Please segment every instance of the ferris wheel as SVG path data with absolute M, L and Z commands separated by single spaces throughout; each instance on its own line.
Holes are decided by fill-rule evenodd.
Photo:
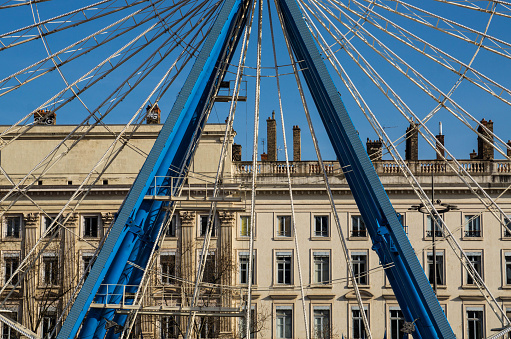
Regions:
M 466 158 L 464 146 L 476 135 L 503 161 L 502 171 L 511 171 L 505 163 L 511 153 L 511 144 L 507 141 L 506 114 L 511 103 L 510 75 L 511 37 L 508 30 L 511 4 L 505 1 L 450 1 L 418 2 L 394 0 L 365 1 L 299 0 L 296 4 L 306 29 L 318 51 L 359 133 L 379 138 L 384 144 L 382 157 L 394 161 L 396 171 L 405 177 L 421 203 L 421 207 L 435 219 L 440 213 L 400 154 L 407 135 L 389 127 L 413 125 L 428 148 L 425 153 L 438 158 L 442 168 L 459 177 L 483 209 L 489 211 L 508 232 L 509 219 L 505 211 L 460 159 Z M 189 74 L 194 68 L 225 10 L 224 1 L 105 0 L 94 3 L 56 0 L 10 1 L 0 3 L 2 21 L 0 35 L 0 93 L 2 124 L 9 125 L 0 132 L 0 152 L 38 125 L 58 122 L 74 126 L 55 148 L 40 156 L 38 164 L 26 174 L 15 178 L 1 167 L 2 179 L 8 186 L 0 200 L 0 214 L 5 215 L 21 199 L 96 126 L 124 124 L 115 141 L 128 143 L 146 120 L 177 119 L 169 112 L 178 102 Z M 227 113 L 227 125 L 245 133 L 249 158 L 257 159 L 259 139 L 259 113 L 274 108 L 279 112 L 284 138 L 285 157 L 288 162 L 284 120 L 308 124 L 313 148 L 309 153 L 322 163 L 322 159 L 334 155 L 313 103 L 320 101 L 311 93 L 313 84 L 303 74 L 304 56 L 297 53 L 282 4 L 261 1 L 240 3 L 244 14 L 232 22 L 238 33 L 233 35 L 220 62 L 213 67 L 224 83 L 230 83 L 223 114 Z M 113 144 L 89 171 L 59 215 L 69 218 L 122 149 Z M 475 269 L 445 223 L 440 218 L 446 241 L 474 280 L 491 309 L 504 325 L 510 324 L 504 311 Z M 43 239 L 64 224 L 55 220 L 21 262 L 13 277 L 27 275 L 48 245 Z M 207 101 L 201 119 L 223 123 L 214 102 Z M 32 336 L 31 331 L 3 317 L 0 321 L 23 334 Z M 4 305 L 21 279 L 1 288 Z M 453 138 L 440 146 L 435 127 L 443 122 L 443 132 Z M 134 319 L 128 317 L 121 335 L 129 335 Z M 223 148 L 215 184 L 216 190 L 226 152 Z M 499 122 L 490 128 L 481 118 L 486 115 Z M 359 306 L 363 307 L 354 276 L 351 272 Z M 78 287 L 66 305 L 70 308 L 79 292 Z M 184 167 L 172 169 L 181 177 L 187 175 Z M 368 337 L 372 337 L 368 322 L 361 312 Z M 194 289 L 198 290 L 204 271 L 200 270 Z M 211 91 L 216 95 L 222 85 L 219 81 Z M 256 201 L 254 176 L 251 202 Z M 205 236 L 203 253 L 207 253 L 208 241 Z M 185 152 L 187 157 L 194 153 L 192 147 Z M 292 115 L 296 112 L 304 112 L 303 117 Z M 163 235 L 158 231 L 156 244 Z M 201 137 L 194 131 L 192 139 Z M 210 219 L 216 207 L 212 204 Z M 328 191 L 328 175 L 324 179 Z M 254 142 L 248 147 L 249 136 Z M 193 302 L 199 297 L 194 291 Z M 44 213 L 44 206 L 36 206 Z M 289 187 L 292 202 L 291 179 Z

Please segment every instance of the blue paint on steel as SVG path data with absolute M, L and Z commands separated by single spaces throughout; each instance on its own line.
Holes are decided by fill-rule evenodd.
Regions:
M 416 329 L 413 335 L 415 339 L 456 338 L 440 306 L 409 241 L 357 133 L 323 61 L 295 0 L 277 0 L 283 15 L 285 28 L 307 84 L 340 163 L 345 170 L 345 175 L 373 242 L 373 249 L 378 253 L 382 265 L 391 264 L 394 266 L 386 269 L 388 277 L 404 315 L 407 321 L 415 321 Z
M 120 210 L 107 238 L 58 335 L 59 339 L 74 338 L 81 326 L 80 338 L 103 338 L 106 332 L 104 327 L 106 320 L 111 320 L 114 316 L 114 310 L 89 309 L 91 302 L 108 303 L 119 303 L 125 290 L 109 287 L 104 284 L 127 285 L 131 284 L 138 285 L 142 276 L 142 271 L 128 264 L 128 260 L 140 266 L 145 267 L 163 219 L 162 209 L 168 203 L 144 199 L 145 194 L 153 194 L 154 178 L 158 176 L 177 176 L 183 169 L 185 175 L 191 158 L 188 154 L 193 154 L 193 149 L 200 135 L 206 120 L 204 110 L 210 103 L 212 90 L 229 52 L 235 49 L 239 36 L 239 28 L 244 26 L 246 8 L 241 0 L 226 0 L 182 89 L 152 149 Z M 155 182 L 161 188 L 156 194 L 169 195 L 173 193 L 162 187 L 171 186 L 161 181 L 166 179 L 161 178 Z M 182 183 L 182 179 L 174 179 L 175 190 Z M 116 317 L 115 321 L 122 325 L 126 317 Z M 116 337 L 111 329 L 107 337 Z M 135 287 L 128 292 L 136 292 Z M 107 293 L 114 296 L 106 297 Z

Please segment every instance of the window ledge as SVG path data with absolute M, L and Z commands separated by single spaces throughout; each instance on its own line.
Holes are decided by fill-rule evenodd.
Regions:
M 236 239 L 238 241 L 250 241 L 250 237 L 248 236 L 237 236 Z M 256 240 L 257 238 L 255 235 L 253 239 Z
M 331 239 L 331 237 L 329 236 L 327 237 L 313 236 L 309 239 L 312 241 L 330 241 Z
M 367 237 L 349 237 L 348 240 L 351 241 L 365 241 L 369 240 L 369 237 L 365 236 Z
M 462 237 L 462 240 L 467 241 L 481 241 L 485 239 L 482 237 Z
M 462 289 L 473 290 L 479 289 L 477 285 L 473 284 L 475 285 L 465 285 L 467 284 L 461 286 Z
M 3 240 L 1 241 L 10 242 L 18 242 L 22 240 L 21 237 L 15 238 L 17 237 L 5 237 L 1 239 Z
M 292 237 L 276 236 L 272 239 L 278 241 L 293 241 L 294 239 L 294 237 L 290 236 Z
M 292 284 L 275 284 L 271 286 L 274 289 L 280 290 L 280 289 L 284 290 L 289 289 L 294 289 L 295 286 Z
M 310 286 L 310 288 L 317 289 L 332 289 L 332 284 L 326 284 L 316 283 L 312 283 Z

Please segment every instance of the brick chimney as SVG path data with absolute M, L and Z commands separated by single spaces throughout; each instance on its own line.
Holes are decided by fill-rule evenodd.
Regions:
M 273 111 L 272 113 L 272 117 L 267 119 L 267 152 L 268 152 L 267 156 L 267 160 L 270 161 L 277 161 L 277 148 L 276 131 L 276 127 L 275 112 Z
M 490 142 L 485 141 L 481 136 L 478 136 L 478 159 L 483 160 L 494 160 L 493 137 L 489 133 L 484 130 L 482 126 L 479 126 L 477 130 L 479 133 L 483 135 L 486 139 L 490 141 Z M 487 121 L 483 118 L 480 123 L 485 126 L 489 131 L 493 132 L 493 124 L 492 120 Z
M 161 111 L 156 103 L 152 108 L 151 110 L 151 105 L 146 106 L 146 123 L 149 124 L 160 124 Z
M 232 161 L 241 161 L 242 155 L 242 145 L 234 143 L 233 142 L 232 149 Z
M 445 151 L 444 147 L 445 143 L 445 137 L 442 132 L 442 124 L 443 123 L 439 122 L 439 133 L 436 137 L 437 141 L 436 142 L 436 147 L 438 151 L 436 158 L 438 160 L 442 160 L 442 156 L 443 158 L 445 155 Z
M 368 138 L 367 137 L 366 147 L 368 155 L 371 161 L 376 161 L 381 159 L 382 157 L 382 141 L 381 139 L 375 140 L 373 141 Z
M 511 150 L 509 149 L 507 149 L 507 156 L 510 157 L 511 157 Z M 511 146 L 511 140 L 508 140 L 507 144 L 510 148 Z
M 406 130 L 406 141 L 405 156 L 405 160 L 413 161 L 417 161 L 418 159 L 418 124 L 414 123 L 412 123 Z
M 37 125 L 55 125 L 56 123 L 56 113 L 48 110 L 39 110 L 34 113 L 34 124 Z
M 301 161 L 301 130 L 298 125 L 294 125 L 293 128 L 293 161 Z

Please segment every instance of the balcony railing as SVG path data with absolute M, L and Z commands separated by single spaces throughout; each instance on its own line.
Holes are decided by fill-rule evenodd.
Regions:
M 436 173 L 441 174 L 453 174 L 462 169 L 471 174 L 488 174 L 507 173 L 511 174 L 511 161 L 497 161 L 465 160 L 458 160 L 459 165 L 452 162 L 447 163 L 435 160 L 420 160 L 418 161 L 406 161 L 407 165 L 415 175 Z M 321 167 L 317 161 L 301 161 L 297 162 L 290 162 L 290 173 L 293 175 L 319 175 L 321 172 Z M 286 175 L 286 163 L 283 161 L 269 162 L 271 161 L 257 162 L 256 168 L 258 175 Z M 372 162 L 378 174 L 398 174 L 402 172 L 402 165 L 390 160 L 382 160 Z M 251 161 L 241 161 L 233 163 L 233 175 L 244 175 L 251 174 L 254 169 Z M 343 172 L 338 162 L 334 161 L 324 161 L 326 173 L 330 175 L 341 175 Z

